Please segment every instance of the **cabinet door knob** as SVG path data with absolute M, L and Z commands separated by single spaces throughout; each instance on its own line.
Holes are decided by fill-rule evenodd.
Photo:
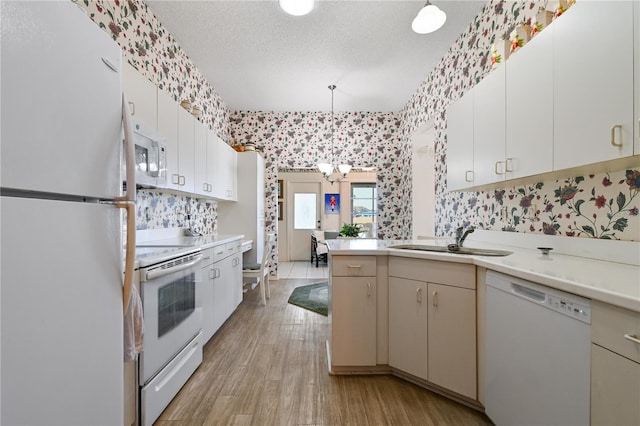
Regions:
M 622 138 L 622 125 L 613 125 L 611 129 L 611 145 L 617 147 L 621 147 L 623 146 L 622 141 L 618 142 L 616 142 L 616 136 L 615 138 L 616 133 L 615 130 L 618 129 L 620 130 L 620 141 Z
M 367 295 L 369 298 L 372 294 L 372 290 L 371 292 L 372 289 L 371 284 L 369 281 L 367 284 Z
M 180 180 L 180 176 L 177 174 L 172 174 L 172 184 L 179 185 Z
M 473 180 L 473 172 L 472 170 L 469 170 L 465 171 L 465 181 L 468 182 L 472 182 Z
M 128 102 L 130 108 L 131 114 L 131 116 L 134 116 L 135 114 L 135 103 L 131 101 Z
M 438 306 L 439 301 L 438 300 L 438 292 L 436 291 L 435 290 L 432 294 L 432 302 L 433 306 Z
M 422 301 L 422 289 L 420 288 L 418 288 L 416 292 L 416 299 L 418 303 L 421 303 Z
M 494 171 L 496 175 L 500 175 L 504 174 L 504 171 L 500 171 L 499 168 L 499 164 L 500 166 L 504 163 L 501 161 L 496 161 L 494 167 Z

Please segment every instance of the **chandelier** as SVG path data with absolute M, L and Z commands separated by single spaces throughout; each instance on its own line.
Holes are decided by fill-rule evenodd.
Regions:
M 334 90 L 336 89 L 336 85 L 331 85 L 327 87 L 331 90 L 331 140 L 331 163 L 327 162 L 320 162 L 316 165 L 325 179 L 332 184 L 337 181 L 343 180 L 351 170 L 352 166 L 348 164 L 339 164 L 337 167 L 333 165 L 334 157 L 333 143 L 334 133 Z M 330 179 L 336 167 L 341 176 L 334 180 Z

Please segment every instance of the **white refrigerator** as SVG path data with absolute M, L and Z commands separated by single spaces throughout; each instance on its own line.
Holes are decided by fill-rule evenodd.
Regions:
M 123 423 L 123 224 L 125 216 L 118 207 L 125 207 L 131 212 L 135 195 L 131 190 L 123 196 L 120 170 L 123 132 L 123 102 L 121 88 L 121 51 L 117 44 L 71 1 L 3 1 L 1 27 L 1 89 L 0 312 L 1 318 L 0 369 L 0 424 L 5 425 L 118 425 Z M 127 218 L 129 231 L 135 232 L 135 222 Z M 127 265 L 127 280 L 131 275 L 131 264 Z

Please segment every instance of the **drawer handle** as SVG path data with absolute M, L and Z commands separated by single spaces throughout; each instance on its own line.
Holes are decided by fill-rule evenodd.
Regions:
M 638 339 L 637 335 L 626 334 L 625 333 L 624 338 L 633 342 L 637 344 L 640 344 L 640 339 Z
M 361 265 L 356 265 L 348 264 L 347 267 L 350 268 L 358 269 L 361 268 Z
M 418 288 L 416 292 L 416 299 L 418 303 L 421 303 L 422 301 L 422 289 L 420 288 Z

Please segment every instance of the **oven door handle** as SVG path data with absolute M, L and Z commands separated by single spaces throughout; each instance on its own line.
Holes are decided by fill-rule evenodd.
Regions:
M 201 254 L 193 258 L 194 259 L 190 261 L 170 268 L 164 269 L 149 270 L 145 272 L 146 281 L 148 281 L 164 276 L 177 272 L 190 268 L 198 263 L 202 260 L 203 256 Z

